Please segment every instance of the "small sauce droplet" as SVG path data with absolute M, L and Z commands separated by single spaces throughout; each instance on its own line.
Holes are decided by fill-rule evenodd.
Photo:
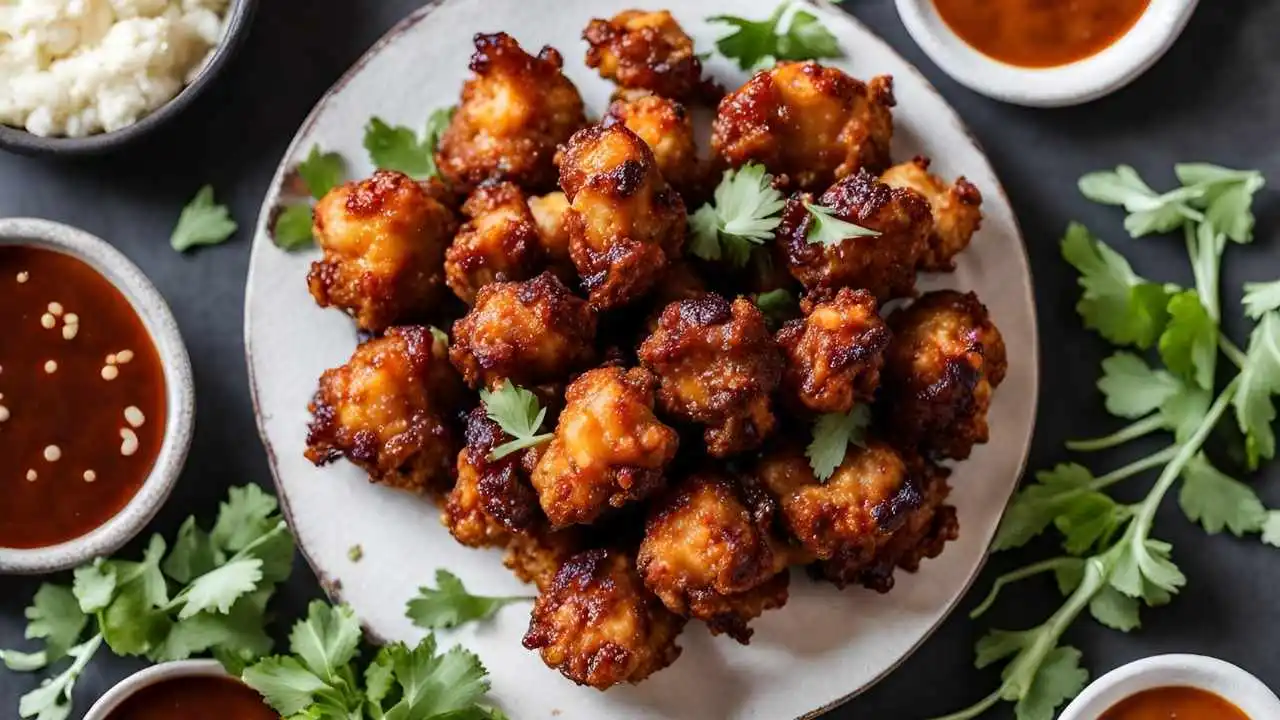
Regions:
M 58 368 L 57 362 L 53 360 L 47 360 L 44 365 L 44 371 L 48 374 L 52 374 L 56 372 Z
M 97 477 L 95 471 L 91 470 L 86 470 L 83 474 L 83 480 L 87 483 L 91 483 L 96 481 Z
M 48 462 L 55 462 L 61 459 L 62 453 L 60 448 L 56 445 L 47 445 L 43 451 L 43 457 Z

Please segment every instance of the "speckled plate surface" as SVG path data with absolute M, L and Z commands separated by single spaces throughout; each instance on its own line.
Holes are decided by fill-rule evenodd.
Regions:
M 1010 371 L 991 408 L 992 441 L 955 469 L 952 501 L 958 506 L 962 536 L 915 575 L 901 573 L 890 595 L 813 584 L 796 572 L 788 605 L 759 619 L 751 647 L 743 647 L 692 625 L 680 638 L 685 652 L 675 665 L 638 686 L 601 692 L 572 685 L 519 645 L 527 623 L 527 607 L 507 607 L 493 622 L 449 635 L 479 653 L 492 674 L 495 700 L 518 718 L 784 718 L 811 715 L 851 697 L 895 667 L 931 633 L 963 594 L 982 565 L 996 525 L 1023 468 L 1034 422 L 1037 391 L 1037 342 L 1030 273 L 1017 224 L 993 170 L 953 111 L 915 70 L 861 24 L 832 6 L 814 8 L 849 56 L 833 63 L 860 78 L 888 72 L 896 81 L 894 158 L 929 155 L 943 176 L 964 174 L 984 192 L 986 220 L 954 274 L 923 278 L 922 287 L 973 289 L 989 307 L 1011 350 Z M 344 463 L 317 469 L 303 458 L 308 403 L 322 370 L 346 361 L 356 342 L 353 326 L 341 312 L 319 309 L 307 293 L 304 277 L 316 251 L 288 255 L 273 246 L 266 229 L 287 172 L 316 144 L 344 155 L 354 177 L 372 171 L 360 140 L 369 116 L 421 128 L 432 109 L 456 103 L 475 32 L 506 30 L 529 49 L 549 43 L 564 52 L 568 74 L 598 117 L 613 87 L 583 65 L 581 31 L 591 17 L 611 15 L 634 4 L 629 0 L 444 0 L 421 9 L 388 34 L 321 100 L 294 140 L 269 189 L 257 226 L 246 300 L 246 347 L 259 424 L 283 500 L 301 548 L 325 585 L 353 606 L 368 628 L 381 637 L 415 642 L 421 634 L 404 616 L 404 603 L 443 566 L 458 574 L 476 592 L 503 594 L 527 593 L 501 564 L 499 551 L 476 551 L 459 546 L 440 524 L 435 506 L 370 484 L 357 469 Z M 776 0 L 669 0 L 665 3 L 705 50 L 719 32 L 702 18 L 723 13 L 762 18 L 772 13 Z M 747 77 L 723 58 L 714 58 L 708 70 L 731 88 Z M 364 559 L 353 564 L 347 550 L 361 544 Z

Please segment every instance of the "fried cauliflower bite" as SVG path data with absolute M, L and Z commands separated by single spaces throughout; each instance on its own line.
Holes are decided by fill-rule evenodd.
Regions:
M 544 255 L 547 259 L 549 269 L 567 284 L 576 283 L 578 275 L 570 255 L 568 230 L 565 219 L 569 206 L 568 200 L 563 192 L 557 191 L 545 195 L 530 197 L 528 201 L 529 209 L 533 216 Z
M 752 632 L 746 624 L 767 609 L 781 607 L 787 599 L 786 555 L 771 530 L 777 505 L 768 494 L 753 486 L 745 486 L 716 473 L 699 473 L 663 493 L 650 509 L 644 538 L 639 549 L 637 566 L 647 588 L 656 594 L 674 614 L 706 620 L 713 634 L 726 633 L 743 644 L 748 644 Z
M 785 360 L 782 382 L 785 397 L 791 405 L 816 413 L 848 413 L 857 402 L 870 403 L 878 386 L 883 357 L 891 336 L 886 324 L 879 315 L 875 298 L 867 291 L 842 288 L 830 301 L 814 303 L 806 317 L 789 321 L 778 331 L 776 338 L 783 351 Z
M 532 386 L 547 382 L 565 380 L 575 371 L 589 365 L 595 357 L 593 342 L 596 330 L 596 315 L 586 302 L 575 296 L 549 271 L 528 281 L 491 283 L 481 288 L 470 311 L 453 325 L 453 341 L 449 351 L 450 359 L 472 388 L 494 387 L 506 378 L 516 385 Z
M 828 297 L 843 287 L 867 289 L 881 302 L 914 294 L 917 265 L 927 247 L 927 239 L 932 229 L 932 219 L 928 202 L 915 191 L 888 187 L 866 172 L 842 179 L 822 194 L 817 204 L 829 209 L 841 219 L 878 232 L 877 236 L 850 237 L 829 245 L 808 242 L 814 218 L 804 204 L 813 200 L 805 193 L 788 198 L 776 235 L 791 273 L 816 300 Z
M 667 98 L 654 95 L 628 94 L 613 100 L 601 122 L 604 126 L 623 125 L 640 137 L 651 149 L 661 175 L 686 199 L 698 196 L 706 178 L 706 168 L 698 157 L 692 117 L 683 104 Z
M 596 68 L 603 78 L 615 81 L 621 88 L 646 90 L 679 101 L 714 100 L 721 92 L 712 81 L 703 79 L 701 62 L 694 50 L 693 41 L 668 11 L 626 10 L 609 20 L 593 19 L 583 33 L 583 39 L 590 45 L 585 59 L 588 67 Z
M 887 321 L 894 336 L 886 352 L 883 380 L 884 403 L 880 404 L 892 435 L 905 446 L 915 447 L 926 454 L 955 459 L 967 459 L 974 444 L 986 443 L 989 434 L 987 414 L 993 391 L 1003 381 L 1007 368 L 1006 350 L 1001 334 L 989 317 L 987 309 L 974 294 L 945 290 L 925 294 L 907 308 L 894 312 Z
M 773 430 L 776 423 L 769 399 L 782 377 L 782 356 L 767 327 L 763 315 L 753 302 L 741 297 L 731 303 L 712 292 L 698 298 L 671 303 L 662 313 L 657 329 L 642 344 L 638 353 L 640 361 L 660 378 L 661 386 L 658 396 L 661 409 L 669 415 L 706 426 L 704 437 L 709 455 L 722 457 L 756 448 Z
M 390 327 L 384 336 L 361 343 L 346 364 L 325 372 L 320 378 L 319 388 L 309 407 L 312 414 L 305 456 L 318 466 L 343 456 L 367 472 L 372 482 L 414 492 L 438 492 L 447 489 L 452 476 L 451 465 L 457 450 L 456 434 L 447 421 L 460 397 L 461 386 L 445 355 L 445 343 L 435 338 L 430 328 L 416 326 Z
M 739 167 L 752 161 L 764 164 L 784 188 L 816 192 L 863 169 L 877 174 L 887 168 L 893 128 L 891 109 L 894 104 L 892 77 L 879 75 L 866 84 L 838 70 L 811 61 L 778 63 L 774 68 L 757 72 L 747 83 L 721 100 L 713 127 L 712 150 L 721 165 Z
M 531 479 L 543 510 L 554 528 L 594 522 L 604 511 L 647 497 L 663 485 L 665 467 L 674 457 L 679 445 L 678 433 L 658 420 L 653 413 L 655 378 L 644 368 L 601 367 L 582 374 L 565 389 L 566 408 L 561 412 L 554 436 L 534 470 Z
M 378 333 L 392 325 L 425 319 L 440 298 L 444 284 L 443 255 L 458 223 L 450 210 L 410 176 L 395 171 L 378 171 L 366 180 L 344 184 L 328 192 L 315 206 L 313 232 L 324 256 L 312 264 L 307 280 L 311 294 L 321 307 L 337 307 L 352 316 L 361 330 Z
M 594 307 L 604 310 L 630 303 L 646 293 L 673 260 L 680 256 L 687 228 L 686 210 L 680 197 L 667 183 L 656 166 L 653 153 L 643 139 L 622 125 L 592 126 L 572 136 L 560 161 L 560 183 L 571 204 L 565 219 L 569 231 L 571 256 Z
M 466 445 L 457 456 L 457 480 L 447 498 L 442 516 L 443 523 L 461 544 L 472 547 L 507 546 L 515 534 L 532 532 L 545 523 L 538 505 L 537 495 L 529 484 L 522 463 L 532 450 L 528 449 L 515 452 L 495 460 L 488 459 L 492 450 L 509 440 L 498 424 L 488 417 L 483 407 L 476 407 L 466 416 Z
M 552 583 L 537 597 L 523 645 L 529 650 L 539 650 L 543 661 L 577 684 L 603 690 L 620 683 L 637 683 L 674 662 L 682 650 L 675 642 L 686 621 L 669 612 L 660 601 L 645 589 L 630 557 L 625 552 L 614 549 L 595 549 L 576 554 L 561 566 Z
M 540 273 L 547 265 L 539 228 L 522 191 L 514 183 L 484 183 L 463 203 L 462 212 L 471 219 L 463 224 L 445 254 L 446 281 L 451 290 L 465 303 L 472 304 L 479 289 L 492 282 L 528 279 Z
M 458 109 L 442 136 L 435 160 L 446 180 L 467 192 L 487 179 L 509 180 L 532 192 L 553 189 L 556 177 L 553 161 L 557 146 L 586 124 L 583 102 L 575 86 L 562 74 L 563 57 L 554 48 L 544 47 L 536 57 L 527 54 L 512 37 L 504 33 L 474 35 L 475 51 L 469 65 L 475 76 L 465 83 Z
M 979 190 L 962 176 L 950 186 L 941 178 L 928 172 L 930 162 L 927 158 L 917 157 L 911 161 L 891 167 L 881 177 L 882 182 L 892 187 L 913 189 L 927 199 L 930 204 L 934 221 L 933 230 L 928 239 L 928 247 L 921 259 L 920 268 L 929 271 L 950 271 L 955 269 L 954 257 L 968 247 L 973 234 L 979 229 L 982 218 L 981 206 L 982 196 Z

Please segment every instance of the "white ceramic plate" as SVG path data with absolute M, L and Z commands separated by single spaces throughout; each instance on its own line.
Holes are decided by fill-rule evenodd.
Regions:
M 990 411 L 992 442 L 978 449 L 952 476 L 962 532 L 939 559 L 926 562 L 918 575 L 899 574 L 897 588 L 890 595 L 812 584 L 797 572 L 788 605 L 757 620 L 752 645 L 746 648 L 692 626 L 680 638 L 685 652 L 673 667 L 636 686 L 601 692 L 571 685 L 519 644 L 528 621 L 526 608 L 509 607 L 492 623 L 460 630 L 451 637 L 478 652 L 492 673 L 495 700 L 520 718 L 698 718 L 788 718 L 814 713 L 851 697 L 900 663 L 944 618 L 977 574 L 1002 511 L 1021 474 L 1032 431 L 1037 393 L 1037 339 L 1028 265 L 1016 221 L 992 168 L 953 112 L 920 75 L 870 31 L 832 6 L 814 7 L 850 57 L 835 64 L 858 77 L 892 73 L 897 91 L 895 159 L 927 154 L 944 176 L 967 175 L 985 194 L 983 227 L 954 274 L 924 279 L 923 286 L 971 289 L 988 305 L 1011 350 L 1011 367 Z M 420 128 L 433 108 L 454 104 L 466 76 L 473 32 L 506 30 L 530 50 L 549 43 L 564 52 L 568 73 L 595 114 L 602 112 L 612 87 L 584 65 L 581 32 L 590 17 L 610 16 L 634 4 L 633 0 L 446 0 L 420 10 L 388 34 L 322 99 L 295 138 L 270 188 L 257 227 L 246 300 L 246 344 L 260 427 L 297 541 L 323 582 L 348 602 L 371 630 L 381 637 L 415 642 L 422 634 L 404 616 L 404 603 L 443 566 L 457 573 L 475 593 L 528 593 L 500 563 L 500 552 L 464 549 L 446 533 L 432 504 L 368 484 L 360 471 L 344 463 L 317 469 L 303 458 L 308 404 L 321 371 L 346 361 L 357 341 L 351 323 L 341 312 L 318 309 L 306 291 L 304 276 L 315 253 L 286 254 L 273 246 L 265 229 L 285 175 L 316 144 L 347 157 L 353 176 L 372 171 L 360 141 L 369 116 Z M 720 32 L 702 19 L 719 13 L 765 18 L 777 0 L 663 0 L 704 49 Z M 746 79 L 727 60 L 715 58 L 708 69 L 730 87 Z M 347 552 L 355 543 L 363 547 L 363 561 L 352 563 Z

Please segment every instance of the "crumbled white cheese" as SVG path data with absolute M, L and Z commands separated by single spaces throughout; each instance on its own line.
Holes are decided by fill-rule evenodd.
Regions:
M 126 127 L 167 102 L 197 75 L 221 37 L 228 0 L 0 0 L 0 123 L 21 127 L 36 135 L 79 137 Z

